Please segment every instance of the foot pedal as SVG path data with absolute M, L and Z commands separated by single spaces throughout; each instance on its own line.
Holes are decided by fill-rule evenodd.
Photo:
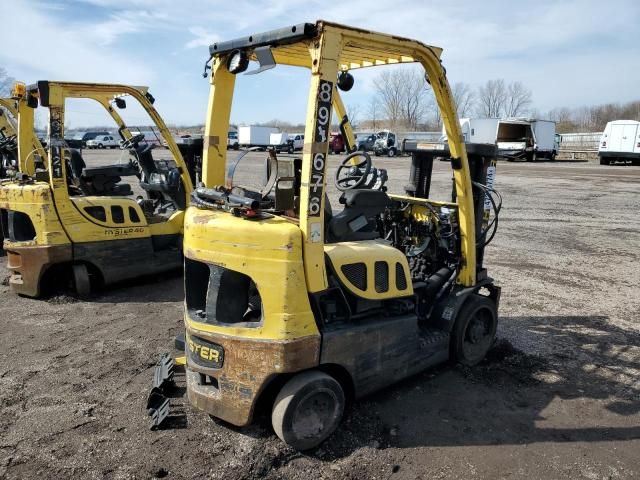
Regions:
M 163 395 L 160 389 L 154 387 L 150 392 L 147 403 L 147 413 L 152 419 L 152 429 L 161 425 L 168 416 L 170 407 L 169 399 Z
M 154 371 L 153 384 L 153 388 L 162 389 L 166 383 L 173 381 L 175 363 L 172 357 L 168 353 L 164 353 L 159 362 L 156 366 Z

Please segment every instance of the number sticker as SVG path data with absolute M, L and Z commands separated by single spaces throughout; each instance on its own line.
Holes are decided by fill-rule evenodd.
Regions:
M 329 129 L 331 118 L 333 83 L 325 80 L 321 80 L 318 88 L 317 107 L 315 119 L 316 127 L 314 138 L 314 148 L 318 149 L 313 154 L 308 209 L 308 216 L 319 216 L 321 212 L 322 200 L 324 196 L 324 179 L 325 175 L 327 143 L 329 135 Z

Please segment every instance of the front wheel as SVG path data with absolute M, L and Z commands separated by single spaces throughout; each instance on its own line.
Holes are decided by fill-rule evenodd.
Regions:
M 296 375 L 283 386 L 274 403 L 272 414 L 272 424 L 275 432 L 280 439 L 297 450 L 306 450 L 316 447 L 333 433 L 338 426 L 344 413 L 345 403 L 345 395 L 340 383 L 328 374 L 318 371 L 308 371 Z
M 390 148 L 388 151 L 388 156 L 390 157 L 394 157 L 396 154 L 397 153 L 395 148 Z
M 91 287 L 89 273 L 86 265 L 82 264 L 77 264 L 72 266 L 72 271 L 75 290 L 79 297 L 87 297 L 91 291 Z
M 451 358 L 455 362 L 470 366 L 476 365 L 483 359 L 493 344 L 497 327 L 497 311 L 494 301 L 490 298 L 477 294 L 473 294 L 466 301 L 458 313 L 451 335 L 451 342 L 450 346 Z
M 98 148 L 101 149 L 105 148 L 104 147 L 104 145 L 102 144 L 98 144 Z

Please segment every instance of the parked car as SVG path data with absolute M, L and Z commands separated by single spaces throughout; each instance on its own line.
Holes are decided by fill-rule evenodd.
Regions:
M 99 135 L 92 139 L 87 141 L 86 144 L 87 148 L 93 149 L 98 148 L 98 149 L 109 148 L 117 148 L 120 146 L 120 142 L 114 136 L 107 134 L 109 135 Z
M 239 148 L 239 144 L 238 135 L 237 131 L 230 131 L 228 132 L 227 143 L 227 148 L 229 149 L 238 150 Z
M 360 151 L 373 151 L 374 147 L 376 136 L 375 134 L 358 134 L 356 138 L 357 149 Z
M 330 135 L 329 152 L 331 153 L 338 154 L 344 152 L 346 147 L 343 135 L 340 133 L 333 133 Z

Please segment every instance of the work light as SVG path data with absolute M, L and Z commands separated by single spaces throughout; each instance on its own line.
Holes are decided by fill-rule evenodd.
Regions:
M 227 68 L 229 72 L 233 74 L 237 74 L 242 72 L 246 70 L 248 66 L 248 58 L 246 52 L 239 50 L 234 50 L 229 56 L 227 60 Z

